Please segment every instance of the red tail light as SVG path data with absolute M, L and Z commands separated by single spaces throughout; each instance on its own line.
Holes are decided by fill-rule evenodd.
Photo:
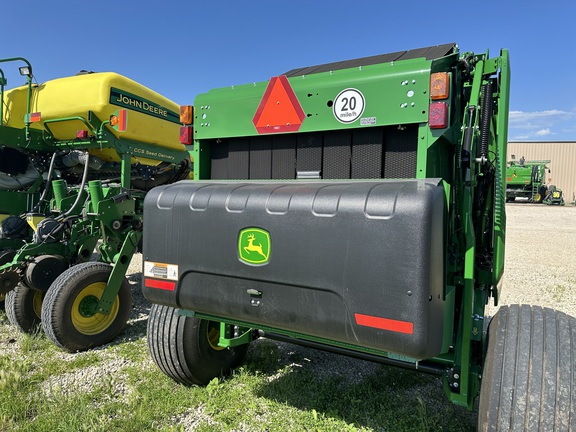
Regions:
M 446 128 L 448 124 L 448 107 L 447 103 L 443 102 L 434 102 L 429 104 L 429 114 L 428 121 L 430 129 L 437 129 Z
M 78 130 L 76 136 L 76 138 L 81 139 L 87 139 L 88 137 L 88 131 L 86 130 Z
M 191 145 L 193 142 L 193 127 L 191 126 L 182 126 L 180 129 L 180 142 L 185 145 Z
M 41 113 L 39 112 L 33 112 L 28 115 L 28 121 L 31 122 L 40 122 L 41 120 Z

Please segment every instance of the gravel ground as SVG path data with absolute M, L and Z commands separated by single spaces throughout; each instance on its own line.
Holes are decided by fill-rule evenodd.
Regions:
M 516 203 L 507 205 L 507 218 L 506 265 L 500 304 L 521 303 L 548 306 L 576 317 L 576 208 L 572 206 L 563 207 Z M 257 341 L 254 346 L 260 343 L 275 343 L 282 363 L 294 368 L 307 368 L 320 378 L 339 376 L 353 384 L 374 373 L 378 365 L 368 362 L 283 343 L 268 341 Z M 96 349 L 107 360 L 97 367 L 93 366 L 51 378 L 40 386 L 44 397 L 50 397 L 53 391 L 81 391 L 89 389 L 93 382 L 112 378 L 110 383 L 114 388 L 111 397 L 130 397 L 130 390 L 123 384 L 121 370 L 130 360 L 107 353 L 104 346 Z M 136 255 L 131 264 L 128 277 L 132 285 L 134 308 L 126 331 L 122 336 L 123 341 L 142 341 L 145 337 L 147 319 L 150 307 L 140 291 L 141 273 L 141 255 Z M 19 338 L 17 330 L 3 322 L 0 326 L 0 354 L 18 353 Z M 187 430 L 194 430 L 201 420 L 207 421 L 206 415 L 201 407 L 171 420 L 171 424 L 181 425 Z M 439 379 L 418 390 L 423 395 L 441 392 L 441 383 Z M 81 354 L 69 354 L 61 352 L 62 360 L 67 361 Z M 140 368 L 156 368 L 151 360 L 147 360 Z M 474 424 L 476 413 L 470 412 L 470 424 Z M 488 312 L 492 316 L 497 308 L 490 306 Z M 304 359 L 296 364 L 292 362 L 293 358 Z M 268 380 L 278 379 L 273 373 Z
M 523 203 L 512 203 L 506 205 L 507 219 L 505 270 L 500 304 L 508 304 L 519 303 L 546 306 L 562 311 L 576 317 L 576 208 L 572 206 L 551 206 Z M 489 313 L 494 314 L 495 308 L 491 307 Z

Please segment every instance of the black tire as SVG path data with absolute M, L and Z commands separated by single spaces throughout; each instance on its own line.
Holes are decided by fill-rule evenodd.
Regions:
M 129 283 L 125 278 L 108 315 L 98 313 L 92 314 L 86 314 L 83 304 L 99 300 L 105 287 L 112 270 L 110 265 L 98 262 L 86 262 L 72 267 L 63 272 L 52 284 L 46 294 L 42 308 L 42 325 L 45 333 L 56 345 L 70 352 L 83 351 L 109 342 L 116 338 L 125 327 L 131 311 L 131 292 Z
M 576 319 L 554 309 L 525 305 L 511 305 L 501 307 L 490 323 L 487 355 L 484 367 L 480 396 L 478 430 L 483 431 L 508 431 L 512 430 L 531 431 L 576 431 L 575 400 L 576 396 Z
M 541 186 L 539 189 L 539 193 L 541 198 L 540 201 L 541 202 L 545 199 L 548 193 L 548 188 L 545 186 Z
M 154 304 L 151 309 L 147 326 L 147 340 L 150 353 L 153 360 L 164 373 L 179 383 L 190 385 L 206 385 L 214 378 L 227 374 L 242 362 L 248 349 L 248 344 L 243 345 L 228 349 L 217 347 L 214 342 L 216 334 L 209 336 L 209 332 L 219 331 L 220 323 L 179 315 L 178 310 L 174 308 Z
M 13 290 L 6 294 L 5 301 L 5 312 L 10 323 L 18 328 L 22 332 L 30 334 L 34 334 L 40 329 L 41 321 L 41 310 L 44 296 L 43 292 L 30 288 L 22 284 L 18 284 Z

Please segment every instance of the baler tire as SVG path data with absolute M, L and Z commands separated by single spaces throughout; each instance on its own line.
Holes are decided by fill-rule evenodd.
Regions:
M 18 284 L 13 290 L 6 294 L 5 301 L 5 311 L 9 322 L 16 327 L 23 333 L 33 334 L 41 329 L 41 310 L 44 296 L 43 292 L 31 288 L 22 284 Z
M 482 379 L 479 408 L 478 431 L 539 430 L 556 430 L 561 431 L 576 430 L 576 417 L 574 407 L 576 399 L 576 376 L 573 372 L 576 368 L 576 319 L 554 309 L 525 305 L 501 306 L 489 325 L 488 346 Z
M 216 335 L 209 336 L 211 330 L 219 329 L 220 323 L 187 316 L 180 315 L 177 309 L 162 305 L 152 304 L 147 326 L 147 342 L 152 359 L 165 374 L 177 382 L 187 385 L 206 385 L 214 378 L 226 375 L 243 361 L 248 348 L 248 344 L 227 349 L 218 347 L 214 344 Z
M 42 308 L 42 325 L 45 333 L 52 342 L 63 349 L 72 352 L 82 351 L 111 342 L 125 329 L 132 307 L 130 283 L 124 278 L 115 300 L 110 309 L 109 314 L 93 313 L 87 313 L 83 308 L 83 304 L 98 301 L 102 296 L 112 269 L 110 265 L 98 262 L 87 262 L 73 266 L 62 273 L 52 284 L 46 294 Z

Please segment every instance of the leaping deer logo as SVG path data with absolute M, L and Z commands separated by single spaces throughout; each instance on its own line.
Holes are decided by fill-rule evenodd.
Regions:
M 248 246 L 245 246 L 244 249 L 249 255 L 251 250 L 252 251 L 259 253 L 266 261 L 269 257 L 263 252 L 262 248 L 262 244 L 254 245 L 255 235 L 250 233 L 247 237 L 248 242 Z
M 250 265 L 263 265 L 267 263 L 270 255 L 270 236 L 268 232 L 262 229 L 253 227 L 242 230 L 238 238 L 238 251 L 240 260 Z

